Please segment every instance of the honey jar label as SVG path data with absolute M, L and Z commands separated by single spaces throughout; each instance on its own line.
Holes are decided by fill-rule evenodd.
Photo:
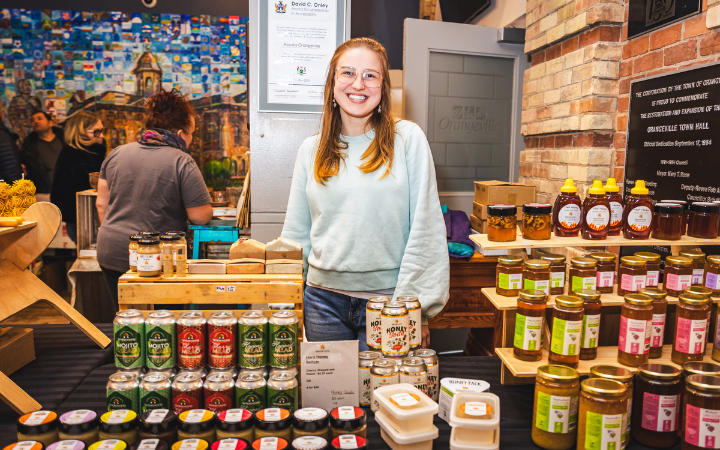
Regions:
M 138 254 L 137 263 L 137 270 L 139 271 L 152 272 L 161 270 L 162 267 L 160 254 Z
M 155 450 L 157 447 L 160 441 L 159 439 L 146 439 L 142 440 L 138 443 L 137 450 Z
M 613 287 L 615 282 L 615 271 L 603 272 L 598 271 L 597 274 L 596 283 L 597 287 Z
M 578 397 L 554 396 L 538 391 L 536 421 L 536 427 L 541 430 L 551 433 L 569 433 L 575 430 L 577 426 L 578 412 Z
M 607 415 L 595 413 L 588 411 L 586 419 L 587 420 L 585 440 L 585 449 L 603 450 L 618 450 L 621 448 L 622 434 L 622 414 Z
M 699 354 L 704 352 L 707 335 L 708 322 L 706 319 L 698 320 L 693 320 L 677 317 L 677 330 L 675 338 L 675 349 L 681 353 L 692 354 Z
M 666 320 L 666 314 L 653 314 L 651 333 L 651 347 L 662 347 L 663 343 L 664 332 Z
M 596 289 L 597 276 L 589 277 L 581 277 L 573 276 L 571 281 L 572 291 L 575 292 L 580 292 L 586 289 L 592 290 Z
M 544 321 L 544 317 L 529 317 L 518 313 L 516 316 L 516 322 L 514 338 L 514 346 L 520 349 L 531 351 L 539 350 L 542 346 L 542 330 Z
M 690 286 L 692 282 L 692 275 L 686 275 L 666 274 L 667 281 L 666 288 L 671 290 L 678 291 L 684 291 L 684 289 Z
M 600 314 L 597 315 L 583 315 L 582 342 L 582 348 L 586 348 L 586 349 L 599 347 L 598 346 L 599 329 L 601 316 Z
M 627 221 L 627 226 L 631 229 L 635 231 L 641 232 L 646 231 L 650 228 L 652 219 L 652 213 L 649 207 L 643 206 L 633 208 L 628 214 Z
M 706 287 L 713 290 L 720 290 L 720 277 L 718 277 L 718 275 L 714 273 L 708 272 L 705 281 L 705 287 Z
M 552 272 L 551 275 L 551 288 L 563 288 L 565 284 L 565 272 L 563 271 L 561 272 Z
M 583 321 L 582 320 L 574 321 L 569 321 L 557 318 L 553 318 L 553 324 L 551 340 L 551 351 L 557 354 L 569 356 L 579 355 Z
M 579 225 L 581 217 L 581 209 L 578 205 L 574 204 L 569 204 L 562 207 L 558 214 L 558 222 L 563 228 L 570 229 L 577 227 Z
M 650 344 L 650 337 L 652 321 L 639 320 L 635 319 L 629 319 L 625 316 L 621 315 L 620 320 L 620 331 L 618 345 L 619 350 L 632 354 L 645 354 L 649 352 Z
M 508 290 L 521 289 L 522 281 L 522 274 L 514 274 L 500 273 L 498 279 L 498 285 L 500 288 Z
M 647 272 L 646 281 L 646 287 L 657 287 L 659 283 L 659 271 L 649 271 Z
M 530 290 L 538 290 L 542 291 L 547 295 L 549 295 L 549 291 L 550 281 L 548 280 L 533 280 L 525 279 L 523 288 Z
M 607 207 L 602 205 L 592 207 L 587 213 L 586 216 L 586 222 L 589 228 L 594 231 L 601 231 L 605 229 L 609 226 L 610 220 L 610 213 Z
M 137 258 L 138 260 L 137 250 L 129 250 L 129 265 L 132 266 L 137 266 Z
M 618 202 L 611 201 L 610 203 L 611 215 L 610 226 L 614 226 L 618 225 L 622 222 L 623 208 L 622 204 Z
M 676 431 L 678 427 L 677 420 L 678 395 L 658 395 L 645 392 L 643 400 L 643 410 L 642 419 L 640 424 L 642 428 L 653 431 L 664 432 Z
M 693 269 L 692 282 L 693 285 L 702 285 L 702 283 L 704 275 L 704 269 Z
M 279 450 L 280 446 L 279 438 L 275 437 L 264 437 L 260 439 L 260 443 L 258 447 L 255 447 L 259 450 Z
M 684 433 L 686 442 L 697 447 L 714 449 L 720 447 L 720 410 L 714 410 L 701 408 L 688 404 L 686 410 L 685 431 Z
M 621 283 L 621 289 L 622 289 L 628 292 L 638 292 L 645 287 L 646 280 L 646 276 L 642 275 L 637 275 L 633 276 L 628 274 L 622 274 Z

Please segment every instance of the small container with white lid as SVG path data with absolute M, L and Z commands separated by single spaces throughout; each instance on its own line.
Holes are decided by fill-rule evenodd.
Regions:
M 59 420 L 57 414 L 52 411 L 42 410 L 26 414 L 17 419 L 17 438 L 18 442 L 27 441 L 36 441 L 41 443 L 46 446 L 59 440 L 58 433 Z
M 434 426 L 428 431 L 421 432 L 408 435 L 397 431 L 392 426 L 388 424 L 387 416 L 378 411 L 375 415 L 376 422 L 381 426 L 381 436 L 388 446 L 394 450 L 432 450 L 433 446 L 433 440 L 437 438 L 439 434 L 438 428 Z
M 43 450 L 46 448 L 41 442 L 28 440 L 24 440 L 10 444 L 2 449 L 5 450 Z M 83 442 L 77 441 L 81 444 Z
M 292 450 L 326 450 L 329 445 L 328 441 L 324 438 L 317 436 L 305 436 L 294 439 L 291 444 Z
M 453 399 L 449 424 L 453 429 L 451 433 L 450 448 L 454 450 L 489 450 L 499 448 L 499 432 L 500 404 L 498 396 L 491 393 L 457 392 Z
M 437 404 L 421 391 L 412 385 L 404 383 L 377 388 L 374 393 L 374 399 L 379 403 L 379 410 L 387 420 L 388 424 L 401 434 L 414 434 L 433 430 L 433 416 L 437 414 L 439 409 Z

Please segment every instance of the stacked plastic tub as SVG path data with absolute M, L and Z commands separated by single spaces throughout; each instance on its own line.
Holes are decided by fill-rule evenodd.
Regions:
M 418 389 L 408 383 L 380 387 L 373 392 L 374 398 L 378 403 L 379 409 L 375 414 L 375 418 L 381 429 L 381 436 L 393 450 L 432 450 L 433 440 L 438 437 L 438 429 L 433 424 L 433 418 L 438 412 L 438 405 Z
M 451 450 L 495 450 L 499 448 L 500 428 L 499 424 L 500 410 L 499 398 L 492 393 L 480 392 L 459 392 L 454 395 L 450 415 L 449 423 L 452 428 L 449 446 Z

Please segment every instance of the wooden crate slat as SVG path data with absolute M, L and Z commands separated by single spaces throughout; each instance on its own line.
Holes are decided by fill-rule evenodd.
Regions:
M 688 236 L 682 236 L 680 240 L 673 241 L 669 240 L 663 240 L 650 238 L 646 240 L 634 240 L 626 239 L 621 236 L 608 236 L 606 240 L 586 240 L 579 237 L 557 237 L 553 234 L 550 239 L 544 240 L 532 240 L 524 239 L 519 236 L 515 241 L 507 242 L 493 242 L 488 240 L 487 234 L 471 234 L 470 239 L 485 250 L 498 249 L 548 248 L 567 247 L 598 247 L 621 246 L 688 246 L 711 245 L 720 245 L 720 238 L 710 239 L 705 239 L 695 238 Z
M 287 282 L 302 283 L 303 279 L 302 274 L 189 274 L 185 277 L 174 277 L 170 278 L 160 277 L 141 277 L 132 272 L 128 272 L 119 278 L 119 284 L 138 283 L 185 284 L 199 282 Z
M 261 283 L 196 283 L 174 284 L 151 283 L 149 284 L 124 284 L 118 286 L 120 304 L 190 304 L 245 303 L 249 304 L 262 303 L 302 303 L 302 285 L 297 283 L 283 284 Z M 235 287 L 235 292 L 227 292 L 228 287 Z M 218 291 L 219 287 L 225 288 L 225 292 Z

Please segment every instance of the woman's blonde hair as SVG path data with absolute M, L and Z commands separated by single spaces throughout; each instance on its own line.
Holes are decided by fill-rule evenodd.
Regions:
M 385 48 L 378 42 L 369 38 L 355 38 L 345 42 L 337 48 L 331 60 L 324 90 L 324 97 L 323 116 L 319 143 L 314 166 L 314 177 L 317 182 L 324 185 L 329 178 L 338 174 L 341 161 L 344 161 L 345 154 L 341 151 L 348 148 L 348 144 L 340 139 L 342 124 L 339 107 L 333 107 L 334 89 L 338 59 L 347 50 L 355 48 L 365 48 L 376 53 L 381 62 L 382 70 L 381 99 L 379 104 L 380 112 L 376 108 L 367 121 L 376 133 L 372 142 L 362 156 L 363 163 L 358 167 L 365 173 L 371 173 L 385 165 L 386 169 L 383 178 L 390 174 L 394 155 L 395 119 L 391 110 L 391 88 L 388 57 Z
M 86 111 L 79 111 L 71 116 L 66 122 L 64 128 L 64 137 L 67 144 L 76 149 L 85 150 L 90 146 L 95 143 L 93 139 L 88 136 L 86 131 L 95 125 L 101 119 L 93 113 Z

